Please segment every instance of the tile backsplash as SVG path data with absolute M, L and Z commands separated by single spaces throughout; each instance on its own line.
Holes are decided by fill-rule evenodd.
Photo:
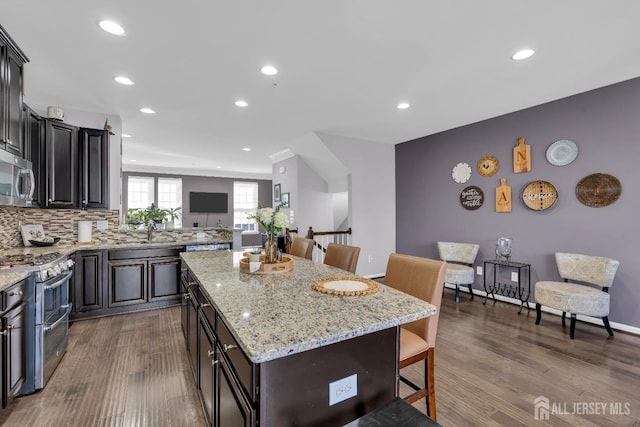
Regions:
M 119 223 L 119 210 L 89 210 L 24 208 L 0 207 L 0 248 L 4 249 L 23 246 L 22 236 L 20 230 L 20 225 L 33 224 L 42 224 L 46 236 L 61 238 L 61 244 L 72 244 L 77 241 L 78 233 L 78 221 L 107 221 L 107 230 L 97 230 L 94 224 L 92 231 L 92 240 L 105 243 L 117 239 Z

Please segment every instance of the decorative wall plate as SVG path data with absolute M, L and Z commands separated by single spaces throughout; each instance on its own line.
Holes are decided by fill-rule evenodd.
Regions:
M 478 161 L 477 168 L 480 175 L 487 177 L 494 175 L 498 171 L 499 167 L 499 163 L 496 157 L 492 156 L 484 156 Z
M 458 163 L 452 170 L 452 177 L 455 182 L 460 183 L 464 183 L 470 179 L 471 173 L 471 167 L 466 163 Z
M 621 185 L 619 180 L 612 175 L 600 173 L 596 173 L 585 177 L 580 180 L 576 187 L 576 196 L 580 202 L 589 207 L 602 207 L 607 206 L 615 202 L 619 197 L 621 193 Z
M 528 208 L 535 210 L 544 210 L 549 208 L 554 205 L 558 197 L 557 189 L 554 185 L 546 181 L 538 180 L 540 181 L 534 181 L 528 184 L 524 189 L 522 195 L 523 201 Z
M 569 164 L 575 160 L 578 154 L 578 147 L 572 140 L 558 140 L 549 146 L 546 152 L 546 157 L 549 163 L 556 166 L 564 166 Z
M 475 210 L 480 208 L 483 204 L 484 200 L 484 196 L 483 192 L 479 187 L 475 186 L 467 186 L 460 194 L 460 202 L 463 207 L 468 210 Z

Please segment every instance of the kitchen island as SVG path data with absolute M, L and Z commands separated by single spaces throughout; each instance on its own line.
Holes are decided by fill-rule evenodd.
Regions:
M 187 347 L 206 413 L 211 424 L 218 426 L 240 425 L 285 426 L 342 425 L 392 400 L 398 392 L 398 341 L 399 325 L 435 314 L 435 306 L 380 284 L 377 293 L 363 296 L 339 296 L 320 293 L 312 289 L 313 282 L 325 278 L 352 276 L 343 270 L 295 257 L 293 271 L 269 275 L 242 273 L 238 267 L 242 252 L 219 251 L 199 253 L 183 253 L 183 327 Z

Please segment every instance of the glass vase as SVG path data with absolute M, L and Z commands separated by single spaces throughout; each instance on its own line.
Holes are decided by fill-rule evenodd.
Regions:
M 277 239 L 274 233 L 267 233 L 267 236 L 265 244 L 265 254 L 264 263 L 269 264 L 276 263 L 278 259 L 278 252 Z

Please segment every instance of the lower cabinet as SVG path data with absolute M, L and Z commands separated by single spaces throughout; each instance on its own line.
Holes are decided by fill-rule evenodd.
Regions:
M 0 311 L 0 376 L 1 382 L 0 387 L 1 407 L 6 409 L 11 398 L 19 392 L 25 380 L 25 345 L 26 341 L 25 320 L 25 310 L 26 304 L 23 299 L 25 282 L 24 280 L 2 291 Z
M 182 324 L 186 346 L 208 425 L 216 427 L 247 427 L 255 425 L 257 414 L 257 392 L 255 392 L 257 365 L 251 363 L 230 336 L 228 331 L 212 307 L 210 303 L 199 290 L 197 282 L 190 276 L 188 270 L 182 270 L 183 301 Z M 249 384 L 242 385 L 248 379 Z M 237 367 L 234 361 L 239 362 Z
M 180 281 L 180 253 L 186 248 L 182 247 L 78 251 L 75 256 L 76 267 L 73 282 L 73 290 L 74 310 L 70 319 L 74 320 L 128 312 L 177 304 L 182 296 Z

